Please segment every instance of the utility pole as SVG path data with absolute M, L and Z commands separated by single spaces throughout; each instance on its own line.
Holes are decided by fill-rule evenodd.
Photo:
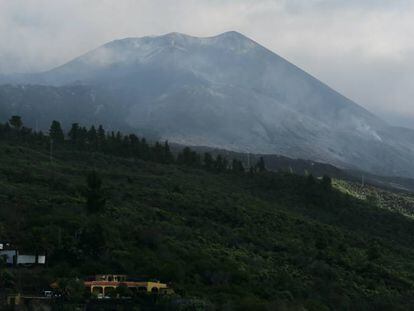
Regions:
M 364 175 L 362 175 L 361 180 L 362 187 L 364 187 L 364 182 L 365 184 L 364 179 Z

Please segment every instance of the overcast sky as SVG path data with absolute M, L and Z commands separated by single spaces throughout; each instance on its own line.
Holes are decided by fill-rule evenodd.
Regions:
M 198 36 L 208 36 L 231 30 L 239 31 L 287 59 L 369 110 L 395 124 L 414 127 L 414 18 L 414 0 L 192 0 L 0 0 L 0 73 L 41 71 L 49 69 L 109 41 L 120 38 L 162 34 L 175 31 Z

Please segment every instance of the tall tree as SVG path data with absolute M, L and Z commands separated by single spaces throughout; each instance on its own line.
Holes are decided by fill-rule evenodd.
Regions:
M 233 172 L 237 173 L 241 173 L 245 172 L 245 169 L 241 161 L 236 159 L 233 159 L 232 163 L 232 167 L 231 168 Z
M 56 143 L 62 143 L 64 140 L 64 135 L 61 125 L 58 121 L 54 120 L 51 125 L 49 132 L 49 135 L 52 140 Z
M 204 168 L 208 170 L 212 170 L 214 166 L 214 160 L 211 154 L 207 152 L 205 153 L 204 154 L 204 161 L 203 159 Z
M 165 141 L 164 146 L 164 157 L 163 162 L 166 163 L 173 163 L 174 161 L 174 157 L 170 149 L 170 147 L 168 141 Z
M 142 138 L 140 142 L 140 152 L 139 152 L 141 159 L 146 160 L 150 159 L 149 158 L 149 146 L 145 138 Z
M 257 164 L 256 163 L 256 167 L 259 172 L 263 172 L 267 170 L 266 169 L 265 162 L 263 157 L 260 157 L 260 158 Z
M 177 163 L 189 166 L 197 167 L 200 166 L 201 160 L 200 161 L 200 156 L 194 151 L 193 151 L 188 147 L 186 147 L 178 154 L 177 159 Z
M 156 142 L 151 149 L 152 153 L 151 160 L 156 162 L 160 162 L 162 163 L 164 159 L 164 149 L 162 145 L 158 142 Z
M 95 150 L 97 147 L 98 139 L 97 132 L 95 126 L 92 125 L 89 130 L 87 134 L 89 144 L 91 148 Z
M 322 185 L 325 190 L 330 190 L 332 187 L 332 182 L 331 178 L 327 175 L 324 175 L 322 179 Z
M 105 143 L 106 139 L 106 136 L 105 131 L 102 125 L 99 125 L 97 132 L 97 136 L 98 142 L 99 147 L 102 148 Z
M 70 130 L 68 134 L 70 141 L 75 144 L 79 143 L 80 133 L 80 128 L 78 123 L 73 123 Z
M 20 130 L 23 125 L 23 124 L 22 120 L 20 116 L 15 115 L 10 118 L 9 123 L 14 129 L 19 130 Z
M 226 170 L 228 166 L 228 162 L 226 158 L 220 155 L 217 155 L 215 162 L 215 168 L 217 172 L 222 172 Z
M 122 141 L 122 137 L 123 137 L 121 133 L 122 132 L 117 131 L 116 136 L 115 138 L 117 143 L 121 143 Z

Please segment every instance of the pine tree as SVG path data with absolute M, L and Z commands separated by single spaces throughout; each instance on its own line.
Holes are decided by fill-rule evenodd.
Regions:
M 324 175 L 322 179 L 322 185 L 325 190 L 330 190 L 332 187 L 332 181 L 330 177 L 326 175 Z
M 70 130 L 68 134 L 70 140 L 73 144 L 77 144 L 79 143 L 80 133 L 80 128 L 78 123 L 73 123 Z
M 116 139 L 117 143 L 121 143 L 122 141 L 122 134 L 118 131 L 117 131 L 115 139 Z
M 231 168 L 233 172 L 237 173 L 241 173 L 245 172 L 244 166 L 243 166 L 242 162 L 236 159 L 233 159 L 232 163 L 232 167 Z
M 23 125 L 23 124 L 22 120 L 20 116 L 15 115 L 10 118 L 9 123 L 15 130 L 20 130 Z
M 214 167 L 217 172 L 222 172 L 226 170 L 227 170 L 228 164 L 228 162 L 226 158 L 220 155 L 219 154 L 216 158 Z
M 140 142 L 138 137 L 134 134 L 130 134 L 128 137 L 129 143 L 129 150 L 130 156 L 141 158 Z
M 263 157 L 260 157 L 260 158 L 257 164 L 256 165 L 257 170 L 260 172 L 265 172 L 266 170 L 266 168 L 265 163 Z
M 102 125 L 99 125 L 97 132 L 97 138 L 99 147 L 102 148 L 104 146 L 106 139 L 105 131 Z
M 208 170 L 212 170 L 214 167 L 214 160 L 211 154 L 207 152 L 204 155 L 204 161 L 203 159 L 204 168 Z
M 96 127 L 92 125 L 89 130 L 87 134 L 88 142 L 90 146 L 93 150 L 97 149 L 97 141 L 98 141 L 97 137 L 97 132 L 95 128 Z
M 165 141 L 164 146 L 164 163 L 168 163 L 166 164 L 173 163 L 174 161 L 174 157 L 170 149 L 170 147 L 168 141 Z
M 142 138 L 140 144 L 140 153 L 141 159 L 146 160 L 148 160 L 150 156 L 150 149 L 148 144 L 145 138 Z
M 316 183 L 315 177 L 311 174 L 308 174 L 306 178 L 306 183 L 308 187 L 314 187 Z
M 163 162 L 164 150 L 164 149 L 159 142 L 156 142 L 154 146 L 151 149 L 151 160 L 155 162 Z
M 177 159 L 177 163 L 189 166 L 195 167 L 199 167 L 201 163 L 200 157 L 196 152 L 192 151 L 189 147 L 186 147 L 178 154 Z
M 49 132 L 49 135 L 52 140 L 56 143 L 62 143 L 64 140 L 64 134 L 60 124 L 58 121 L 54 120 L 51 125 Z

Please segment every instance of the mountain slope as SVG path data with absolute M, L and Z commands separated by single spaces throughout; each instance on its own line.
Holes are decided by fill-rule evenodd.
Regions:
M 414 177 L 414 135 L 412 131 L 392 128 L 383 121 L 282 58 L 237 32 L 228 32 L 215 37 L 199 38 L 173 33 L 157 37 L 129 38 L 108 43 L 53 70 L 26 78 L 26 82 L 60 86 L 79 83 L 89 85 L 106 98 L 114 98 L 112 104 L 119 113 L 119 122 L 131 128 L 144 128 L 156 131 L 161 138 L 184 144 L 209 146 L 247 152 L 264 153 L 276 153 L 288 156 L 326 162 L 342 167 L 361 169 L 378 174 Z
M 70 142 L 56 146 L 52 164 L 47 144 L 39 144 L 38 140 L 21 142 L 10 139 L 0 141 L 0 239 L 10 241 L 27 250 L 47 250 L 49 266 L 35 274 L 36 270 L 29 270 L 23 281 L 21 273 L 15 273 L 16 286 L 25 285 L 28 277 L 40 290 L 58 278 L 82 278 L 86 275 L 100 273 L 118 273 L 134 275 L 148 275 L 172 282 L 174 289 L 185 298 L 198 297 L 213 304 L 215 308 L 200 310 L 396 310 L 411 310 L 414 294 L 414 234 L 413 220 L 341 193 L 317 181 L 291 174 L 262 173 L 256 174 L 213 173 L 204 169 L 172 164 L 168 165 L 93 151 L 80 151 Z M 95 215 L 88 212 L 85 205 L 86 178 L 92 166 L 103 179 L 103 190 L 107 199 L 104 210 Z M 183 310 L 179 307 L 162 310 Z

